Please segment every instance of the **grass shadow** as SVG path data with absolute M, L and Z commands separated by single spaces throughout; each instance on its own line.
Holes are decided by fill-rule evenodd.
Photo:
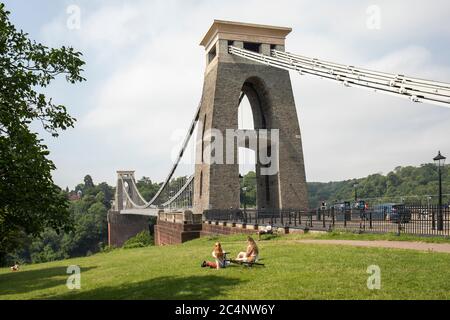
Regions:
M 69 274 L 67 274 L 67 267 L 62 266 L 60 267 L 56 267 L 34 270 L 26 270 L 15 272 L 0 274 L 0 300 L 3 295 L 27 293 L 34 291 L 47 289 L 64 284 Z M 97 267 L 91 267 L 89 268 L 81 268 L 82 273 Z
M 140 282 L 110 287 L 103 287 L 83 292 L 83 288 L 79 291 L 70 292 L 59 296 L 52 297 L 52 299 L 98 300 L 209 300 L 222 295 L 227 289 L 246 282 L 239 279 L 220 276 L 208 275 L 204 276 L 174 277 L 161 277 Z

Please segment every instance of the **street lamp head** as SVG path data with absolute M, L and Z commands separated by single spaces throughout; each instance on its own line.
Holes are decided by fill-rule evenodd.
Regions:
M 443 167 L 445 165 L 446 157 L 443 156 L 440 151 L 439 151 L 438 155 L 432 160 L 434 160 L 436 165 L 439 167 Z

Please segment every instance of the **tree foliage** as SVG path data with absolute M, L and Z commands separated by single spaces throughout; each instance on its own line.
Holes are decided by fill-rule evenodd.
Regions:
M 438 192 L 438 175 L 436 166 L 433 164 L 425 164 L 419 167 L 398 167 L 393 171 L 385 175 L 376 174 L 360 179 L 356 179 L 338 182 L 320 183 L 308 183 L 309 199 L 311 207 L 319 206 L 320 201 L 335 202 L 354 200 L 355 196 L 355 184 L 357 184 L 356 193 L 359 199 L 363 199 L 382 202 L 398 202 L 403 198 L 405 202 L 410 201 L 415 203 L 428 201 L 428 197 L 431 197 L 431 202 L 436 205 Z M 450 167 L 448 164 L 444 169 L 442 174 L 443 184 L 443 194 L 450 194 Z M 450 202 L 450 197 L 444 195 L 444 201 Z
M 148 231 L 143 231 L 135 236 L 126 241 L 123 247 L 125 249 L 129 249 L 147 247 L 153 245 L 154 243 L 153 237 L 151 236 L 149 231 L 147 230 Z
M 69 258 L 86 256 L 100 251 L 106 244 L 108 239 L 107 218 L 107 211 L 109 208 L 106 204 L 110 205 L 114 193 L 113 188 L 104 183 L 82 189 L 83 195 L 80 200 L 71 201 L 68 208 L 69 216 L 73 223 L 73 228 L 67 231 L 58 233 L 54 230 L 50 228 L 46 228 L 38 237 L 29 236 L 21 244 L 15 252 L 9 255 L 9 260 L 38 263 L 64 259 Z
M 255 208 L 256 206 L 257 188 L 256 177 L 256 173 L 252 171 L 246 174 L 243 178 L 240 183 L 241 185 L 241 204 L 243 207 L 244 203 L 247 208 Z
M 90 189 L 94 187 L 94 183 L 92 177 L 90 175 L 86 175 L 84 179 L 84 188 L 86 189 Z
M 431 196 L 431 204 L 436 204 L 438 191 L 438 178 L 437 169 L 434 164 L 425 164 L 419 167 L 399 167 L 385 176 L 380 174 L 374 174 L 364 178 L 344 181 L 323 183 L 307 182 L 308 188 L 309 204 L 311 208 L 319 207 L 322 201 L 329 203 L 355 200 L 355 184 L 357 184 L 356 196 L 360 199 L 381 202 L 395 202 L 399 201 L 403 198 L 405 202 L 410 201 L 415 203 L 428 201 Z M 256 207 L 257 189 L 255 172 L 250 172 L 241 179 L 241 204 L 246 204 L 247 208 Z M 443 171 L 442 177 L 443 181 L 444 202 L 450 204 L 450 165 L 447 165 Z
M 139 191 L 143 197 L 146 201 L 149 201 L 155 196 L 159 189 L 161 185 L 157 183 L 153 183 L 151 179 L 147 177 L 143 177 L 143 178 L 137 181 L 136 185 Z
M 57 49 L 50 48 L 29 39 L 26 33 L 17 30 L 9 21 L 9 14 L 6 10 L 4 4 L 0 3 L 0 260 L 23 239 L 23 235 L 39 235 L 45 228 L 51 228 L 58 232 L 70 227 L 70 216 L 67 210 L 67 201 L 65 196 L 52 180 L 51 171 L 55 169 L 53 162 L 48 159 L 49 151 L 37 134 L 31 131 L 30 124 L 37 122 L 54 137 L 58 137 L 58 132 L 73 126 L 75 119 L 68 114 L 65 106 L 56 104 L 37 90 L 47 87 L 58 75 L 64 75 L 69 84 L 86 80 L 80 75 L 84 62 L 80 59 L 81 54 L 73 49 L 64 47 Z

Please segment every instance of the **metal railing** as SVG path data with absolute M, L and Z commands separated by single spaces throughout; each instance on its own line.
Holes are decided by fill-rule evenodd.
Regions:
M 407 234 L 430 236 L 450 236 L 450 207 L 444 207 L 440 210 L 438 206 L 407 206 L 403 205 L 389 206 L 381 205 L 367 208 L 326 208 L 311 210 L 287 209 L 270 209 L 258 210 L 254 209 L 240 210 L 206 210 L 203 215 L 203 220 L 263 226 L 270 225 L 274 227 L 324 230 L 329 231 L 340 231 Z

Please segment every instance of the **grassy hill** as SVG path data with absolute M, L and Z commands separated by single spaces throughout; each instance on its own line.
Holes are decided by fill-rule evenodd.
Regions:
M 0 299 L 450 299 L 450 254 L 445 254 L 386 249 L 376 249 L 299 244 L 294 241 L 298 236 L 289 236 L 258 242 L 265 267 L 248 268 L 233 266 L 219 271 L 200 268 L 200 262 L 209 258 L 215 241 L 220 240 L 226 250 L 236 254 L 245 248 L 245 238 L 241 235 L 221 238 L 205 238 L 178 246 L 145 248 L 128 250 L 121 249 L 88 257 L 41 264 L 23 266 L 20 272 L 14 273 L 7 269 L 0 269 Z M 378 291 L 368 290 L 366 269 L 371 265 L 379 265 L 382 271 L 382 289 Z M 66 268 L 70 265 L 81 266 L 81 290 L 69 291 L 65 284 L 67 279 Z

